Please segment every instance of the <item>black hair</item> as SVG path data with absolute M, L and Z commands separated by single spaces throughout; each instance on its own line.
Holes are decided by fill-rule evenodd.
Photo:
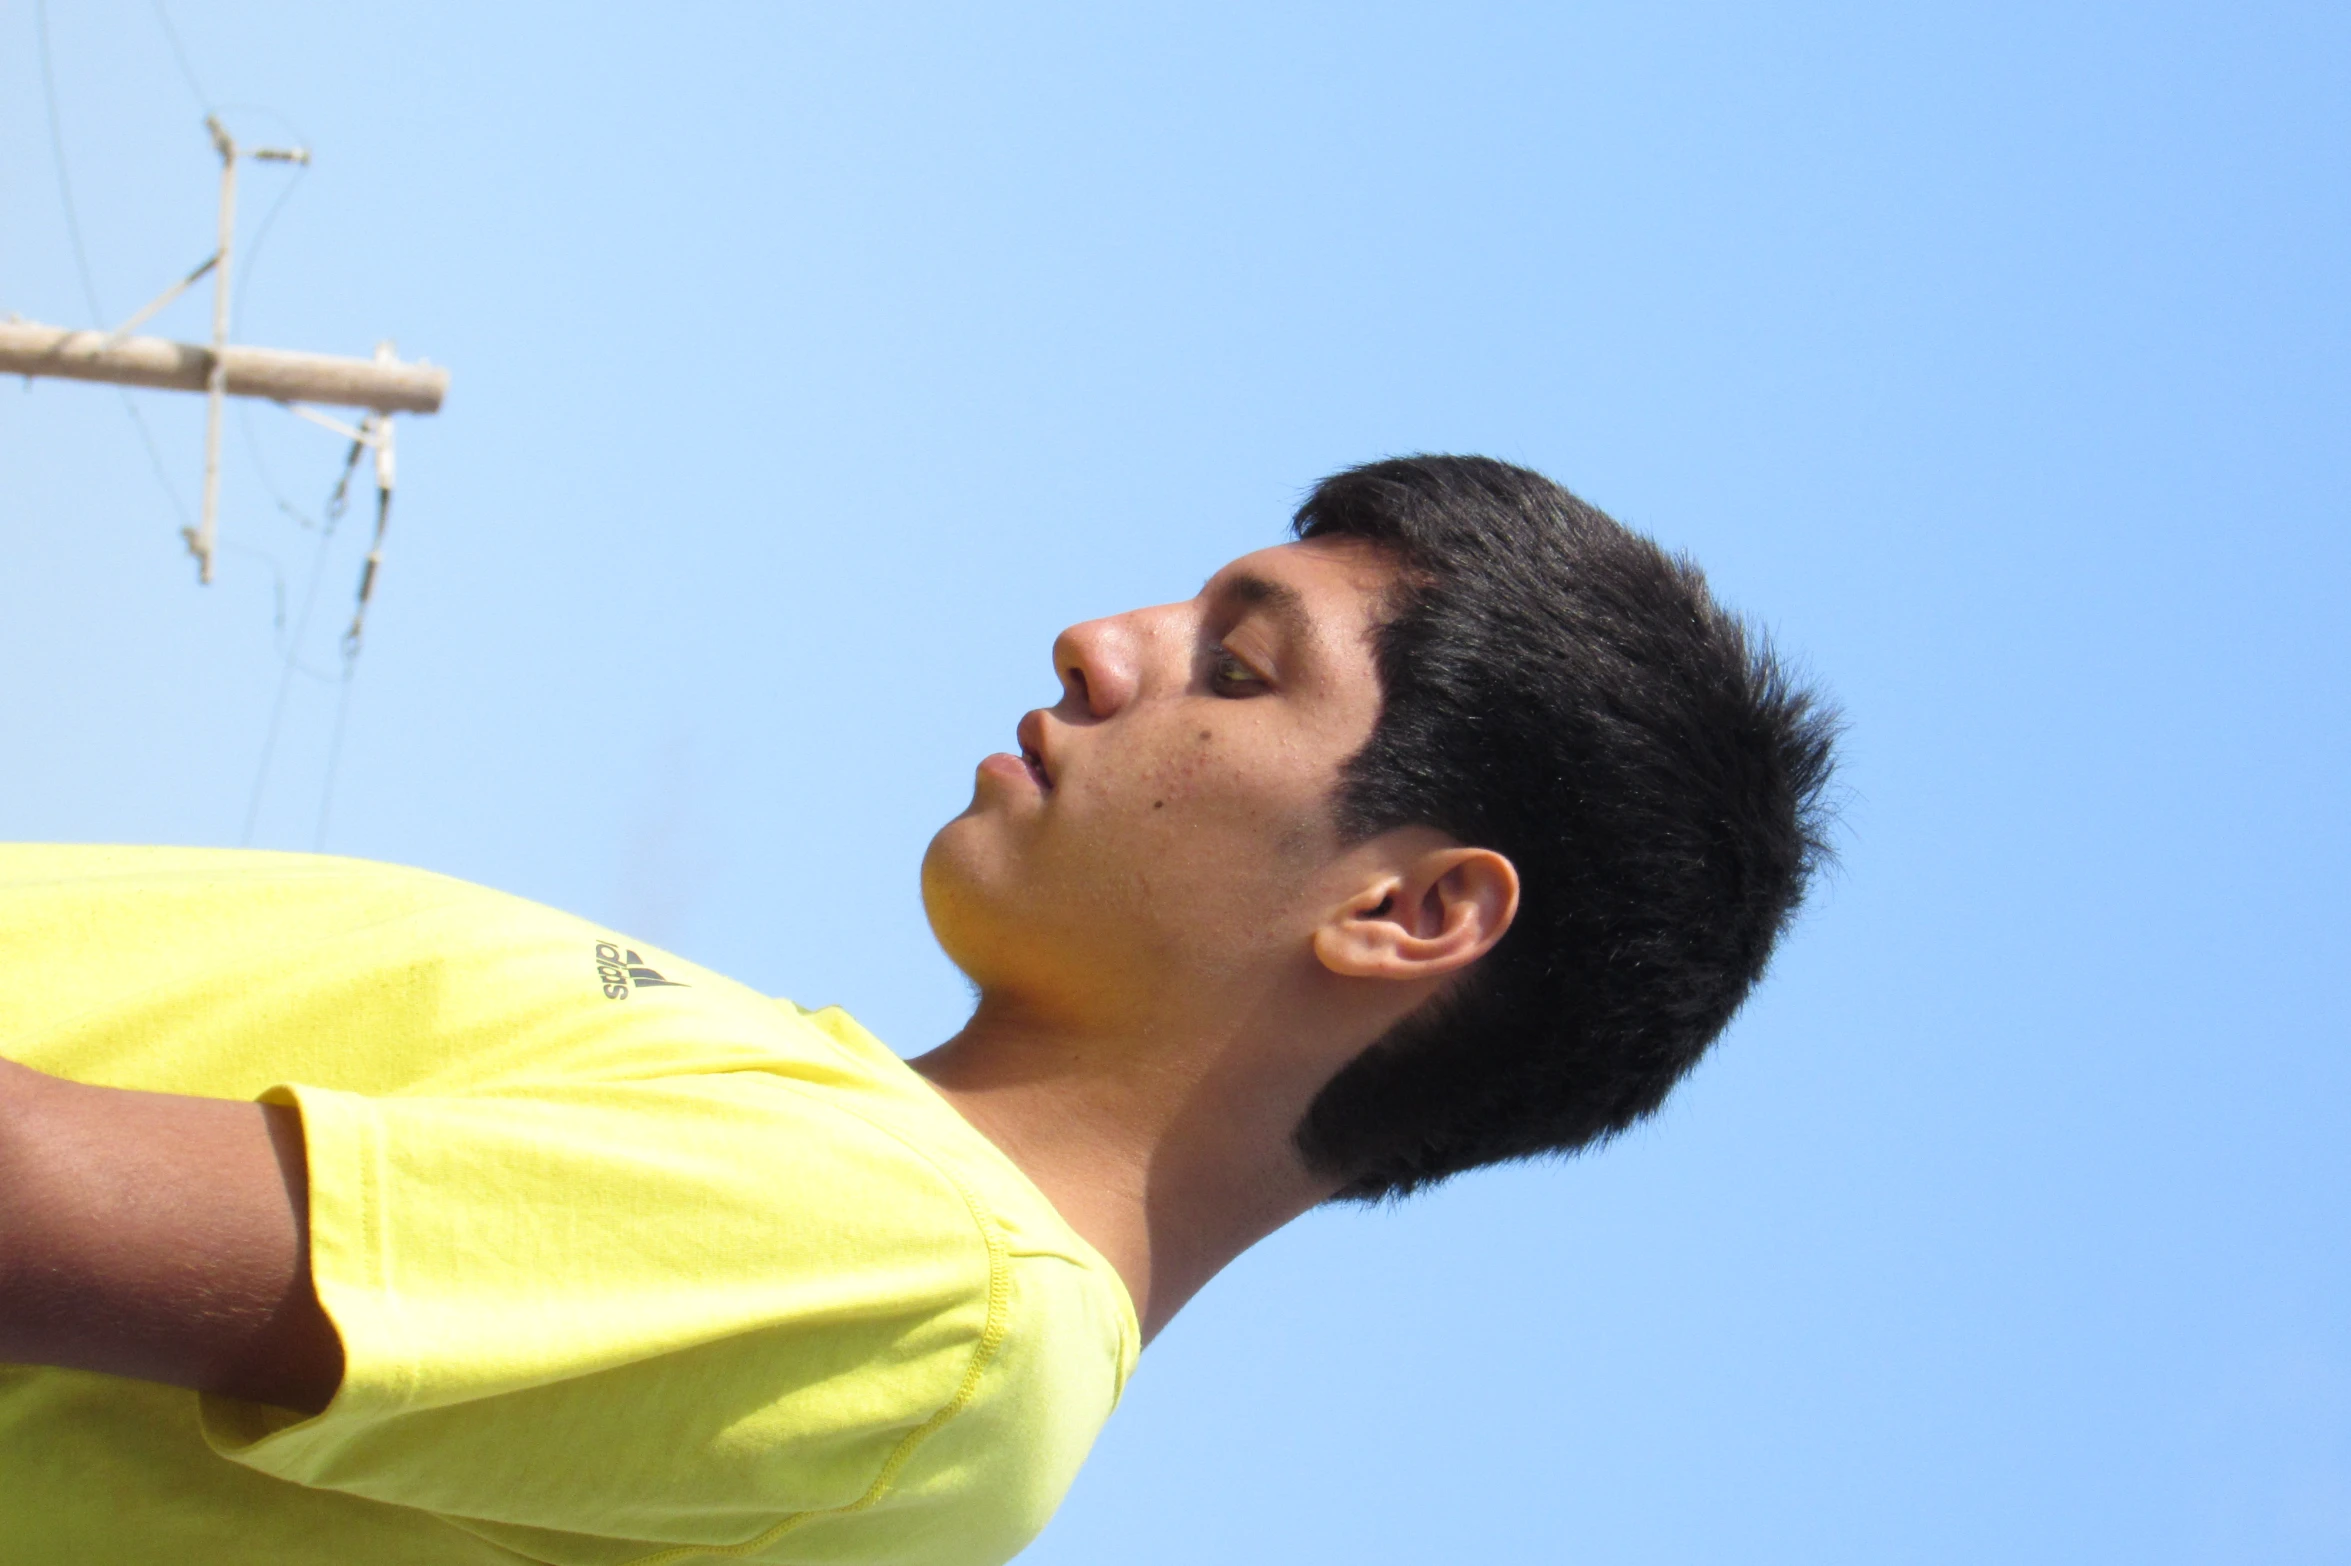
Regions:
M 1346 766 L 1336 801 L 1341 832 L 1353 841 L 1404 825 L 1427 825 L 1510 858 L 1521 877 L 1521 908 L 1502 940 L 1440 996 L 1371 1045 L 1318 1093 L 1295 1134 L 1309 1167 L 1348 1179 L 1340 1197 L 1376 1201 L 1483 1164 L 1580 1149 L 1650 1114 L 1722 1030 L 1753 986 L 1826 850 L 1826 797 L 1838 720 L 1826 701 L 1790 676 L 1763 636 L 1714 602 L 1699 571 L 1537 473 L 1488 458 L 1422 455 L 1367 464 L 1324 479 L 1295 514 L 1298 537 L 1364 539 L 1391 553 L 1402 570 L 1374 643 L 1384 701 L 1371 739 Z

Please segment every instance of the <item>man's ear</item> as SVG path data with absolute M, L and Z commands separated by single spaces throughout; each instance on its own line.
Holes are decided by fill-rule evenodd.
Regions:
M 1517 911 L 1520 888 L 1516 869 L 1507 857 L 1486 848 L 1448 847 L 1423 851 L 1400 866 L 1387 864 L 1314 931 L 1314 953 L 1326 969 L 1341 976 L 1406 980 L 1442 979 L 1455 974 L 1489 951 L 1507 930 Z

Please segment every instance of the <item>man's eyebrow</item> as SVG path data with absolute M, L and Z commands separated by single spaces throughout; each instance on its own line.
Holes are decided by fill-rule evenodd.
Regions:
M 1304 596 L 1292 586 L 1257 574 L 1243 572 L 1224 578 L 1221 583 L 1213 584 L 1216 597 L 1241 606 L 1262 608 L 1287 623 L 1294 632 L 1303 633 L 1310 627 Z

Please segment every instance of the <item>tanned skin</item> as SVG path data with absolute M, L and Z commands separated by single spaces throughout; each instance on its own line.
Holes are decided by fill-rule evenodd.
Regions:
M 288 1107 L 84 1085 L 0 1061 L 0 1361 L 104 1371 L 315 1413 L 325 1407 L 343 1375 L 341 1343 L 312 1289 L 308 1263 L 307 1184 L 299 1116 Z
M 926 904 L 937 937 L 981 993 L 970 1023 L 916 1066 L 967 1119 L 1004 1149 L 1126 1280 L 1148 1338 L 1229 1261 L 1345 1183 L 1302 1163 L 1292 1137 L 1311 1100 L 1343 1065 L 1491 948 L 1516 914 L 1519 881 L 1507 858 L 1418 827 L 1342 844 L 1332 810 L 1343 766 L 1367 742 L 1381 708 L 1372 637 L 1396 579 L 1392 561 L 1360 540 L 1283 544 L 1233 561 L 1190 600 L 1082 624 L 1062 634 L 1053 651 L 1063 699 L 1020 723 L 1021 753 L 982 761 L 971 807 L 935 837 L 923 867 Z
M 1419 827 L 1343 844 L 1331 813 L 1343 765 L 1369 738 L 1381 703 L 1371 638 L 1396 577 L 1392 561 L 1359 540 L 1290 543 L 1236 560 L 1191 599 L 1072 627 L 1052 649 L 1063 697 L 1020 722 L 1020 751 L 982 761 L 971 807 L 937 834 L 924 861 L 923 890 L 934 931 L 981 997 L 965 1028 L 914 1065 L 953 1107 L 1005 1151 L 1123 1276 L 1149 1337 L 1225 1264 L 1344 1183 L 1302 1163 L 1291 1137 L 1312 1098 L 1345 1063 L 1494 946 L 1516 913 L 1519 881 L 1507 858 Z M 0 1362 L 89 1368 L 316 1413 L 340 1384 L 342 1347 L 310 1284 L 302 1128 L 290 1108 L 75 1084 L 0 1060 Z

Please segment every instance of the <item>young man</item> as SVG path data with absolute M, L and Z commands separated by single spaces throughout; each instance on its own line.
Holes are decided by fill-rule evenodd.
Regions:
M 922 870 L 932 927 L 981 997 L 963 1031 L 908 1067 L 839 1012 L 807 1013 L 581 921 L 423 873 L 300 856 L 57 848 L 0 850 L 0 935 L 18 977 L 1 1031 L 0 1348 L 0 1367 L 0 1560 L 674 1563 L 711 1559 L 921 1566 L 1004 1561 L 1051 1515 L 1147 1338 L 1238 1253 L 1318 1202 L 1391 1196 L 1480 1164 L 1584 1147 L 1650 1112 L 1724 1025 L 1759 974 L 1819 852 L 1830 720 L 1707 595 L 1698 574 L 1533 473 L 1478 458 L 1376 463 L 1326 480 L 1298 513 L 1298 540 L 1236 560 L 1189 600 L 1073 627 L 1053 647 L 1062 700 L 1020 721 L 1017 749 L 982 761 L 971 807 L 936 835 Z

